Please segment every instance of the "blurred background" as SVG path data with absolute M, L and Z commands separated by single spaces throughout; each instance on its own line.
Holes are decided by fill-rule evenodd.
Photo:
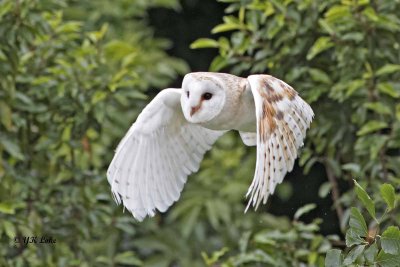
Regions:
M 399 224 L 400 214 L 398 207 L 386 208 L 380 187 L 384 183 L 392 184 L 398 195 L 400 179 L 400 0 L 287 0 L 283 1 L 267 0 L 108 0 L 88 1 L 66 0 L 1 0 L 0 9 L 0 266 L 324 266 L 325 253 L 332 248 L 348 250 L 345 238 L 352 206 L 364 212 L 370 230 Z M 183 76 L 190 71 L 210 71 L 227 72 L 245 77 L 256 72 L 271 74 L 291 84 L 312 107 L 316 116 L 295 167 L 265 206 L 243 213 L 246 203 L 245 194 L 254 174 L 255 147 L 245 147 L 236 131 L 225 134 L 206 155 L 199 172 L 190 176 L 179 201 L 166 212 L 139 223 L 113 201 L 105 173 L 118 143 L 145 105 L 164 87 L 180 87 Z M 365 212 L 353 189 L 355 178 L 373 198 L 379 220 Z M 53 236 L 57 244 L 25 244 L 16 242 L 16 237 Z

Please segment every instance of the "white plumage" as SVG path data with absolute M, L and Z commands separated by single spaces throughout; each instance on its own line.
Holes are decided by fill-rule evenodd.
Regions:
M 303 139 L 314 115 L 310 106 L 300 98 L 294 89 L 282 81 L 269 75 L 252 75 L 245 79 L 230 74 L 200 72 L 186 74 L 181 89 L 166 89 L 161 91 L 144 109 L 118 146 L 116 152 L 107 172 L 108 180 L 117 203 L 122 203 L 133 215 L 138 220 L 143 220 L 147 215 L 153 216 L 157 210 L 164 212 L 178 199 L 188 176 L 197 171 L 204 154 L 223 133 L 229 130 L 238 130 L 244 143 L 250 146 L 257 145 L 257 160 L 255 174 L 247 194 L 250 198 L 247 208 L 251 205 L 257 208 L 261 202 L 266 203 L 269 195 L 273 193 L 277 184 L 281 183 L 286 173 L 292 171 L 299 147 L 303 145 Z

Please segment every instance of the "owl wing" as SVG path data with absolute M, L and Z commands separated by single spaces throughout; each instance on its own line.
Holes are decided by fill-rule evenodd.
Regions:
M 303 140 L 312 120 L 314 114 L 311 108 L 297 93 L 294 89 L 284 82 L 278 79 L 268 75 L 252 75 L 247 78 L 254 98 L 257 124 L 257 157 L 255 174 L 251 185 L 247 193 L 246 197 L 250 196 L 249 202 L 246 211 L 251 204 L 256 209 L 261 202 L 266 203 L 269 195 L 273 193 L 277 184 L 281 183 L 285 175 L 293 169 L 295 159 L 297 158 L 297 151 L 303 144 Z
M 118 204 L 122 203 L 132 214 L 139 221 L 143 220 L 147 215 L 153 216 L 156 209 L 163 212 L 178 199 L 189 174 L 196 172 L 205 153 L 223 132 L 210 130 L 195 124 L 191 124 L 184 118 L 180 103 L 181 89 L 165 89 L 158 94 L 144 109 L 138 117 L 118 146 L 116 152 L 107 172 L 108 181 L 115 199 Z
M 239 133 L 244 144 L 248 146 L 256 146 L 257 144 L 257 133 L 251 132 L 247 132 L 239 131 Z

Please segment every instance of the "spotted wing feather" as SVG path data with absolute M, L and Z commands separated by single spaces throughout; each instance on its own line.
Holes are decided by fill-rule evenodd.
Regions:
M 257 158 L 255 174 L 246 196 L 250 198 L 247 208 L 251 205 L 257 208 L 261 202 L 266 203 L 270 194 L 273 194 L 277 184 L 281 183 L 286 173 L 292 171 L 296 157 L 297 159 L 298 150 L 303 144 L 307 128 L 309 128 L 311 122 L 314 114 L 311 108 L 298 94 L 294 89 L 284 82 L 278 79 L 268 75 L 253 75 L 248 77 L 255 104 L 257 127 Z

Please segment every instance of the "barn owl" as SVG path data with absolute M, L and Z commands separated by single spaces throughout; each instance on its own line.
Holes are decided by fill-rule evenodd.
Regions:
M 298 94 L 293 88 L 284 82 L 270 75 L 251 75 L 247 79 L 223 73 L 197 72 L 185 75 L 181 89 L 164 89 L 145 107 L 118 146 L 107 172 L 107 177 L 116 202 L 125 206 L 137 220 L 141 221 L 147 216 L 154 216 L 156 210 L 163 212 L 177 200 L 189 175 L 198 171 L 200 163 L 205 153 L 221 135 L 230 130 L 237 130 L 246 146 L 257 146 L 255 174 L 246 196 L 249 200 L 246 210 L 251 206 L 257 208 L 261 202 L 266 203 L 269 195 L 274 193 L 276 185 L 281 183 L 286 173 L 292 170 L 300 147 L 314 115 L 313 110 Z

